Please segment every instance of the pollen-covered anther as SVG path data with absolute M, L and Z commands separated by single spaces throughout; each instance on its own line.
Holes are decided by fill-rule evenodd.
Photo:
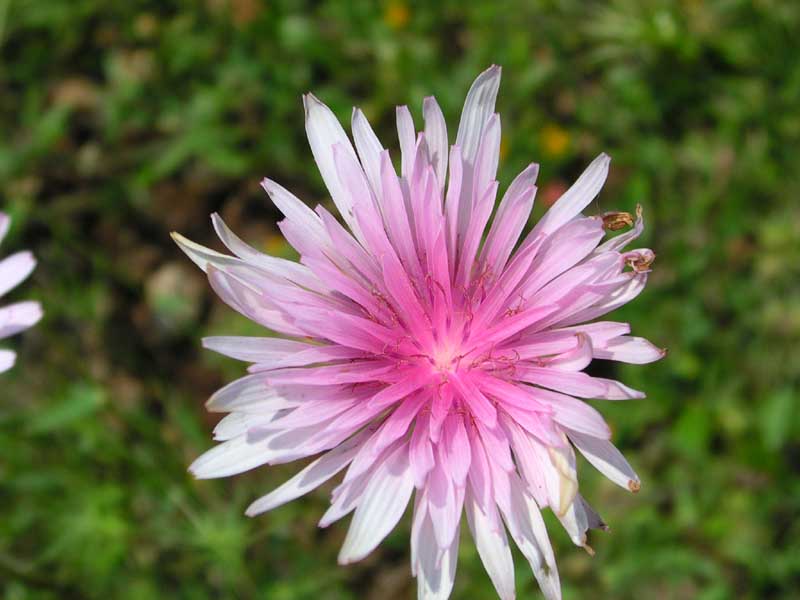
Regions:
M 634 223 L 633 216 L 627 212 L 615 211 L 613 212 L 608 212 L 601 215 L 603 222 L 603 226 L 606 230 L 613 231 L 617 231 L 627 227 L 632 227 Z
M 641 488 L 641 484 L 639 481 L 633 480 L 629 480 L 628 483 L 628 489 L 633 493 L 637 493 L 639 492 Z

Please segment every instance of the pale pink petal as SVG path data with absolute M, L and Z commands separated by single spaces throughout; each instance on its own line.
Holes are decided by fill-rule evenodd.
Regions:
M 550 330 L 533 333 L 518 340 L 507 344 L 508 348 L 503 350 L 503 355 L 516 357 L 522 360 L 526 360 L 562 354 L 576 349 L 579 345 L 578 331 L 563 330 Z
M 455 144 L 461 148 L 462 157 L 466 164 L 473 165 L 477 154 L 484 128 L 490 116 L 494 113 L 495 103 L 500 84 L 501 70 L 499 66 L 494 65 L 478 76 L 471 86 L 464 104 L 456 138 Z
M 253 502 L 246 510 L 246 514 L 251 517 L 266 512 L 297 498 L 315 489 L 335 475 L 348 465 L 358 450 L 360 444 L 366 436 L 366 432 L 362 432 L 314 461 L 285 483 L 268 494 Z
M 566 224 L 553 233 L 542 246 L 531 268 L 531 275 L 520 288 L 520 294 L 527 298 L 556 277 L 574 266 L 580 261 L 590 254 L 604 234 L 601 218 L 591 218 L 577 219 Z
M 240 360 L 254 363 L 263 362 L 268 362 L 282 359 L 288 354 L 298 353 L 316 347 L 310 344 L 281 338 L 269 337 L 216 336 L 203 338 L 203 346 L 216 352 Z
M 533 521 L 542 519 L 538 508 L 522 487 L 521 483 L 516 475 L 512 474 L 509 478 L 512 502 L 510 507 L 503 515 L 509 532 L 523 555 L 528 561 L 544 595 L 547 600 L 557 600 L 561 598 L 560 586 L 557 569 L 553 558 L 549 540 L 538 538 L 532 526 Z M 540 543 L 545 543 L 547 547 L 541 548 Z
M 554 420 L 566 427 L 598 438 L 607 439 L 611 436 L 610 430 L 600 413 L 586 403 L 566 395 L 542 390 L 536 390 L 532 392 L 537 399 L 549 405 L 553 410 Z
M 277 306 L 264 294 L 241 280 L 209 264 L 207 268 L 209 283 L 220 298 L 233 308 L 250 319 L 272 330 L 292 336 L 301 336 L 303 331 L 290 322 L 288 314 Z
M 312 94 L 305 94 L 304 103 L 306 115 L 306 130 L 311 150 L 323 179 L 340 214 L 356 237 L 361 240 L 361 233 L 353 214 L 353 208 L 352 201 L 337 173 L 333 153 L 333 147 L 339 143 L 356 161 L 356 155 L 351 143 L 340 123 L 332 111 Z
M 246 433 L 237 437 L 221 443 L 207 451 L 195 460 L 188 469 L 197 479 L 205 479 L 225 477 L 243 472 L 268 463 L 273 457 L 270 448 L 271 438 L 263 439 L 257 442 L 250 442 Z
M 559 322 L 557 326 L 565 326 L 600 317 L 626 304 L 638 296 L 644 289 L 647 279 L 647 273 L 634 274 L 625 282 L 621 285 L 615 287 L 613 292 L 600 301 L 589 307 L 571 313 L 569 317 Z
M 501 136 L 501 124 L 499 115 L 495 113 L 487 121 L 483 131 L 480 145 L 475 159 L 473 177 L 473 211 L 477 208 L 476 203 L 489 185 L 496 178 L 499 159 Z M 491 206 L 495 205 L 492 198 Z
M 603 153 L 596 158 L 569 189 L 559 198 L 534 228 L 534 232 L 548 234 L 553 232 L 579 214 L 597 195 L 603 186 L 607 177 L 611 157 Z
M 607 440 L 601 439 L 576 431 L 569 430 L 568 436 L 577 449 L 583 454 L 590 463 L 613 482 L 622 487 L 631 491 L 638 491 L 640 487 L 640 480 L 627 461 L 617 448 Z
M 352 133 L 360 161 L 375 197 L 380 200 L 382 196 L 381 173 L 381 155 L 385 150 L 375 134 L 366 117 L 360 109 L 354 108 L 352 116 Z
M 429 514 L 433 524 L 436 541 L 439 548 L 444 549 L 450 546 L 457 531 L 461 516 L 464 498 L 464 487 L 458 488 L 454 483 L 441 459 L 443 453 L 440 445 L 440 458 L 429 475 L 426 490 Z
M 428 144 L 429 160 L 434 169 L 439 187 L 439 194 L 441 195 L 445 185 L 448 161 L 448 140 L 446 123 L 440 107 L 434 97 L 425 97 L 423 104 L 423 116 L 425 124 L 425 136 Z
M 662 358 L 666 355 L 666 351 L 657 347 L 647 340 L 641 337 L 622 336 L 614 338 L 594 349 L 594 358 L 612 360 L 634 364 L 644 364 L 656 361 Z
M 307 389 L 300 386 L 279 388 L 267 385 L 265 374 L 256 374 L 241 378 L 230 383 L 213 394 L 206 404 L 206 408 L 211 412 L 230 412 L 234 411 L 251 412 L 265 412 L 270 413 L 287 408 L 292 408 L 303 402 Z
M 429 419 L 426 414 L 421 414 L 416 420 L 414 429 L 409 444 L 409 457 L 410 467 L 414 475 L 415 481 L 415 486 L 419 489 L 424 486 L 428 473 L 433 469 L 435 462 L 432 443 L 431 443 L 428 425 Z
M 307 237 L 309 244 L 324 247 L 329 245 L 330 241 L 321 220 L 318 215 L 299 199 L 274 181 L 264 178 L 261 184 L 275 205 L 288 220 L 303 231 L 303 235 Z
M 560 354 L 538 361 L 548 368 L 574 372 L 583 370 L 589 365 L 593 357 L 593 348 L 590 337 L 584 333 L 578 332 L 576 336 L 577 345 L 573 348 Z
M 447 227 L 447 245 L 451 274 L 452 278 L 458 253 L 460 242 L 466 231 L 466 218 L 462 224 L 460 216 L 462 211 L 461 206 L 462 187 L 464 174 L 461 150 L 458 145 L 454 145 L 451 149 L 449 162 L 450 166 L 449 178 L 445 200 L 445 211 Z
M 501 274 L 526 223 L 532 209 L 536 190 L 535 182 L 539 169 L 538 164 L 531 164 L 515 178 L 503 197 L 496 213 L 482 250 L 480 262 L 488 267 L 489 271 L 497 277 Z
M 429 516 L 426 514 L 416 538 L 416 546 L 419 548 L 415 563 L 415 575 L 418 580 L 418 600 L 445 600 L 449 597 L 453 587 L 458 559 L 459 532 L 457 530 L 450 546 L 443 551 L 438 548 L 434 536 L 433 525 Z
M 515 596 L 514 569 L 513 560 L 507 538 L 504 529 L 493 526 L 497 519 L 488 518 L 472 493 L 467 491 L 465 504 L 469 527 L 480 557 L 485 568 L 501 600 L 513 600 Z M 495 511 L 494 505 L 490 505 L 489 510 Z
M 372 474 L 354 516 L 338 558 L 340 564 L 347 564 L 361 559 L 372 551 L 394 527 L 402 515 L 410 499 L 414 486 L 408 462 L 408 447 L 406 443 L 397 447 L 375 470 Z
M 325 528 L 349 514 L 357 507 L 364 495 L 366 485 L 372 475 L 369 471 L 357 478 L 341 484 L 335 488 L 333 492 L 331 505 L 328 510 L 324 513 L 318 524 L 319 527 Z
M 416 155 L 416 136 L 414 123 L 410 112 L 407 106 L 398 106 L 396 110 L 396 115 L 398 136 L 401 153 L 401 174 L 406 180 L 410 180 L 414 167 L 414 162 Z
M 276 412 L 233 412 L 225 416 L 218 422 L 213 431 L 213 439 L 216 441 L 227 441 L 240 436 L 245 435 L 252 429 L 266 424 L 277 417 L 280 413 Z M 287 408 L 287 413 L 291 410 Z

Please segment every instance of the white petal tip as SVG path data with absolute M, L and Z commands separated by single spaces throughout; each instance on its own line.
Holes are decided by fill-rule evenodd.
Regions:
M 259 506 L 257 501 L 255 501 L 246 509 L 244 514 L 248 517 L 253 518 L 262 514 L 268 511 L 273 507 L 269 506 Z
M 313 94 L 313 93 L 309 92 L 303 95 L 303 102 L 305 111 L 306 119 L 308 119 L 312 111 L 322 108 L 326 108 L 326 105 L 322 102 Z
M 39 322 L 44 315 L 44 313 L 41 304 L 36 301 L 29 315 L 29 322 L 30 326 L 32 326 Z
M 354 556 L 356 555 L 344 554 L 343 552 L 338 555 L 337 562 L 340 566 L 345 566 L 359 561 L 362 557 Z

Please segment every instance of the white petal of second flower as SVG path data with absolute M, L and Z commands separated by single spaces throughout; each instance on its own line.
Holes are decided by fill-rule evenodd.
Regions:
M 36 261 L 32 254 L 28 251 L 23 251 L 14 254 L 0 261 L 0 296 L 5 294 L 27 278 L 35 267 Z
M 0 308 L 0 339 L 13 335 L 36 324 L 41 318 L 43 313 L 41 306 L 38 302 L 30 301 L 24 301 Z
M 0 373 L 4 372 L 8 370 L 14 366 L 16 358 L 16 353 L 12 351 L 2 349 L 4 350 L 0 350 Z

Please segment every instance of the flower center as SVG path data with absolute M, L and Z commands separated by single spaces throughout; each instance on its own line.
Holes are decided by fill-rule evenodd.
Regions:
M 429 360 L 435 369 L 440 372 L 445 373 L 453 372 L 457 370 L 459 366 L 460 358 L 457 354 L 456 348 L 454 348 L 448 345 L 443 345 L 436 348 L 429 357 Z

